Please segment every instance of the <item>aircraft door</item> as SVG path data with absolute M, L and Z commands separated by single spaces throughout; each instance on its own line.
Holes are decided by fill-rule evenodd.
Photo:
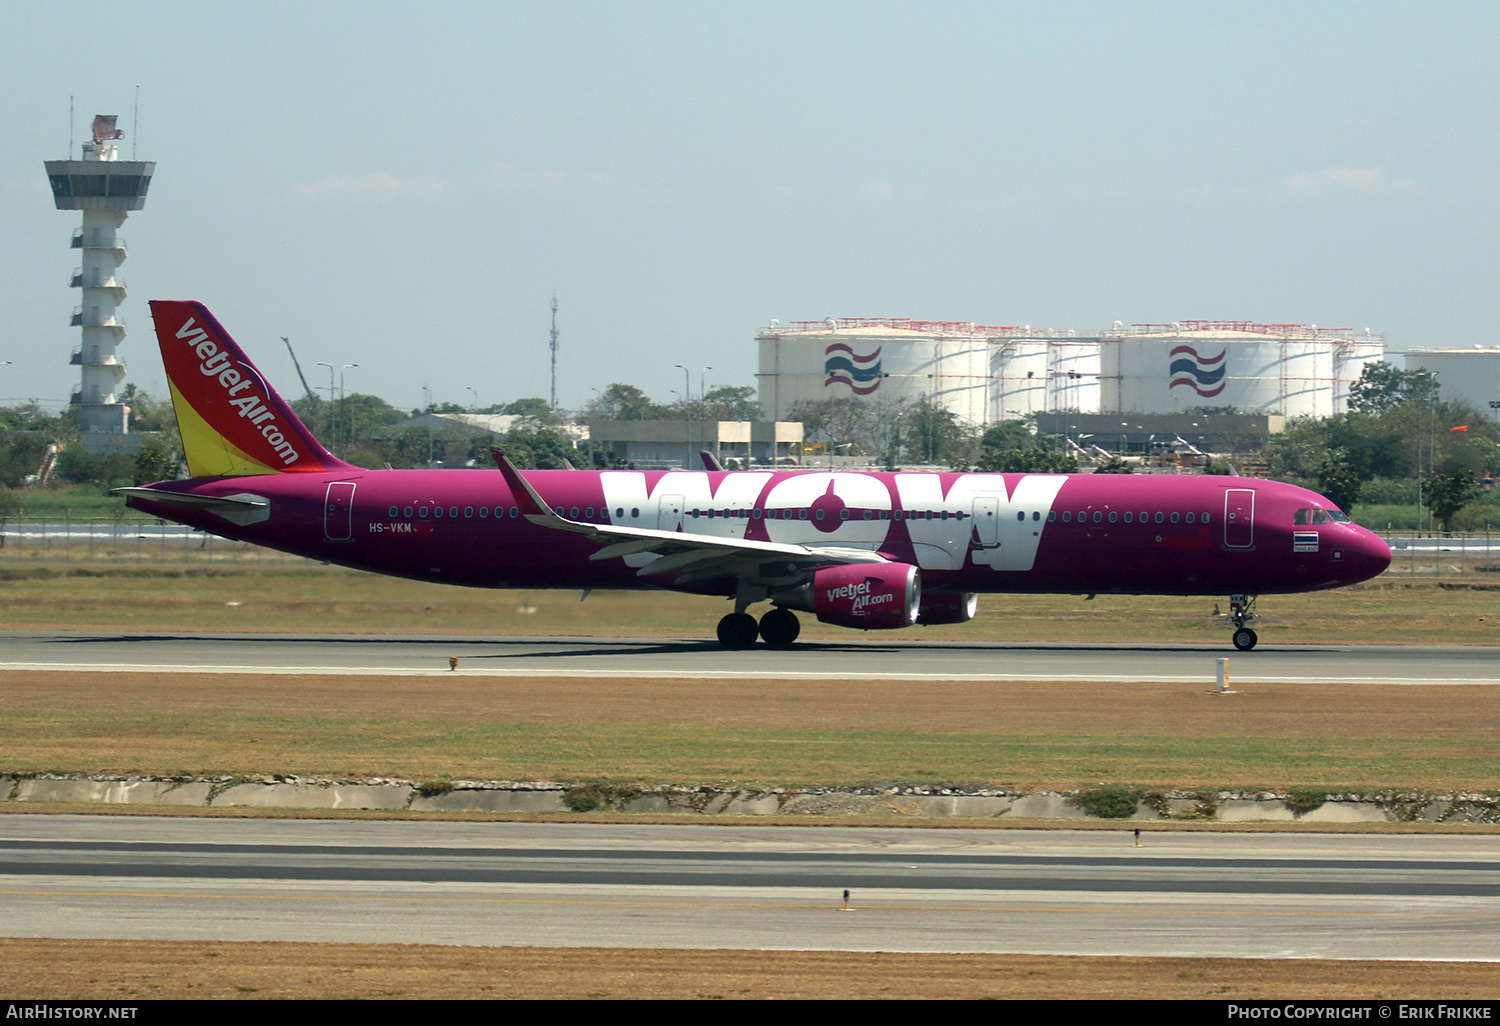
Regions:
M 1224 544 L 1226 548 L 1251 548 L 1254 542 L 1253 525 L 1255 491 L 1248 489 L 1228 489 L 1225 494 L 1224 527 Z
M 683 495 L 664 495 L 659 499 L 658 530 L 673 532 L 680 531 L 682 527 L 683 511 Z
M 974 499 L 973 514 L 975 521 L 975 528 L 981 547 L 992 548 L 999 545 L 999 502 L 997 498 L 980 496 Z
M 330 541 L 352 541 L 352 497 L 356 486 L 354 482 L 331 482 L 327 488 L 324 510 L 324 526 L 325 538 Z

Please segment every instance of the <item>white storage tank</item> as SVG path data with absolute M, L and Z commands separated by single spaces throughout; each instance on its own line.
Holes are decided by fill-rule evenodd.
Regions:
M 887 408 L 927 398 L 963 421 L 977 425 L 985 423 L 989 399 L 990 330 L 967 322 L 928 322 L 899 319 L 842 318 L 818 322 L 794 322 L 785 328 L 775 323 L 759 332 L 759 399 L 764 415 L 771 420 L 786 420 L 798 403 L 852 397 Z
M 1384 336 L 1347 329 L 1319 329 L 1316 325 L 1266 324 L 1241 321 L 1187 321 L 1161 325 L 1137 325 L 1102 333 L 1101 408 L 1116 412 L 1173 413 L 1204 407 L 1224 407 L 1247 413 L 1326 417 L 1346 412 L 1349 387 L 1359 379 L 1364 364 L 1384 358 Z
M 1023 328 L 1023 333 L 1012 337 L 997 335 L 991 337 L 991 422 L 1020 419 L 1037 412 L 1063 410 L 1093 413 L 1099 410 L 1100 344 L 1098 338 L 1079 337 L 1073 332 L 1036 332 Z

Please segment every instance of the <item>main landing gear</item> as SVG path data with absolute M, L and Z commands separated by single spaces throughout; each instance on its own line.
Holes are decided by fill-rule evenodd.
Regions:
M 1231 617 L 1234 625 L 1233 642 L 1235 648 L 1240 651 L 1249 651 L 1254 648 L 1258 640 L 1257 632 L 1246 625 L 1256 617 L 1254 611 L 1256 596 L 1247 596 L 1243 594 L 1230 595 Z
M 758 638 L 763 639 L 768 646 L 775 648 L 791 646 L 800 633 L 800 622 L 793 612 L 776 606 L 761 617 L 758 624 L 754 617 L 743 611 L 728 614 L 721 619 L 717 628 L 717 637 L 725 649 L 740 650 L 752 648 Z

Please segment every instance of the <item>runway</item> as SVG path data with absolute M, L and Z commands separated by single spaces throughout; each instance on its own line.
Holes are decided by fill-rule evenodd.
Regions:
M 457 672 L 464 675 L 726 679 L 858 679 L 1002 681 L 1213 682 L 1219 659 L 1229 658 L 1232 680 L 1245 683 L 1492 684 L 1500 680 L 1495 649 L 1480 647 L 1350 646 L 1261 647 L 1247 654 L 1222 646 L 924 642 L 863 637 L 845 641 L 805 641 L 788 650 L 755 649 L 731 652 L 702 639 L 246 634 L 224 633 L 105 633 L 0 631 L 0 670 L 46 671 L 345 674 L 413 674 Z M 458 659 L 458 670 L 450 672 L 450 658 Z
M 394 942 L 457 944 L 1332 958 L 1500 960 L 1500 853 L 1490 837 L 1148 833 L 1138 849 L 1128 832 L 1056 832 L 635 826 L 631 825 L 223 820 L 8 815 L 0 819 L 0 934 L 15 936 Z

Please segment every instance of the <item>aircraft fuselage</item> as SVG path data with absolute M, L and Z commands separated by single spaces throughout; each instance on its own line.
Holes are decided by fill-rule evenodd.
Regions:
M 524 477 L 556 514 L 571 521 L 721 538 L 867 550 L 878 558 L 918 566 L 924 592 L 1197 594 L 1286 593 L 1332 588 L 1370 578 L 1389 565 L 1389 548 L 1375 534 L 1346 520 L 1312 524 L 1296 511 L 1336 509 L 1319 495 L 1293 485 L 1245 478 L 1214 476 L 841 472 L 527 471 Z M 647 569 L 659 556 L 645 551 L 597 560 L 598 543 L 530 522 L 520 511 L 524 503 L 499 471 L 358 470 L 190 480 L 158 484 L 152 490 L 264 499 L 263 509 L 240 524 L 216 512 L 131 494 L 133 507 L 221 535 L 351 567 L 412 578 L 481 587 L 668 588 L 706 594 L 734 594 L 734 577 L 689 580 Z M 775 577 L 774 555 L 766 555 L 766 576 Z

